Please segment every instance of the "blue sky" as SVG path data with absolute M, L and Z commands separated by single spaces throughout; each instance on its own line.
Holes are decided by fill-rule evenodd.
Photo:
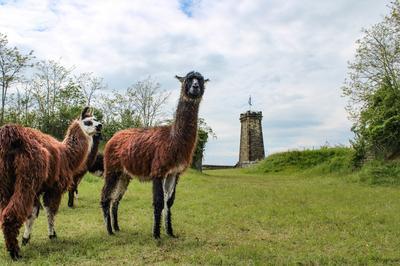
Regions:
M 136 81 L 150 75 L 161 83 L 163 89 L 171 92 L 171 99 L 166 109 L 170 114 L 175 107 L 178 95 L 178 82 L 173 78 L 175 74 L 183 75 L 193 69 L 201 72 L 210 79 L 201 107 L 200 114 L 215 131 L 218 138 L 209 142 L 205 159 L 206 163 L 223 164 L 235 164 L 238 159 L 240 124 L 238 115 L 247 110 L 247 98 L 252 95 L 253 109 L 262 111 L 265 148 L 268 154 L 279 151 L 316 147 L 326 143 L 347 145 L 352 136 L 340 89 L 347 74 L 347 62 L 353 58 L 356 46 L 355 41 L 362 36 L 360 28 L 379 22 L 386 13 L 389 1 L 367 0 L 341 0 L 331 1 L 309 0 L 261 0 L 243 1 L 213 0 L 125 1 L 40 1 L 26 0 L 8 1 L 0 0 L 0 32 L 7 34 L 11 44 L 26 50 L 33 49 L 38 59 L 60 59 L 67 66 L 75 66 L 76 72 L 92 72 L 104 78 L 110 89 L 124 89 Z
M 180 8 L 188 17 L 192 17 L 193 13 L 192 9 L 195 3 L 194 4 L 194 0 L 181 0 L 180 3 Z

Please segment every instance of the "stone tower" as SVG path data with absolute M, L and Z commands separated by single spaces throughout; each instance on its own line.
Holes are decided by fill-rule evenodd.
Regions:
M 261 123 L 262 117 L 262 112 L 246 111 L 248 112 L 240 114 L 241 129 L 240 146 L 239 161 L 237 166 L 244 167 L 255 162 L 256 161 L 264 159 L 265 155 L 263 139 L 262 127 Z

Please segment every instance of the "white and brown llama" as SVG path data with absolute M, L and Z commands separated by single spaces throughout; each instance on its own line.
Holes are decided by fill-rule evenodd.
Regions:
M 104 165 L 105 181 L 101 197 L 101 204 L 108 234 L 113 234 L 113 229 L 119 232 L 118 217 L 118 205 L 126 190 L 132 176 L 137 176 L 140 181 L 153 181 L 153 196 L 154 218 L 153 235 L 155 239 L 160 238 L 160 232 L 161 214 L 164 209 L 166 231 L 169 236 L 174 236 L 171 220 L 171 208 L 174 202 L 176 186 L 179 176 L 190 164 L 194 149 L 196 144 L 199 106 L 204 92 L 206 81 L 200 73 L 192 71 L 184 77 L 175 76 L 181 83 L 181 92 L 173 125 L 150 128 L 134 128 L 120 131 L 113 136 L 105 146 L 104 155 Z
M 40 206 L 40 196 L 43 195 L 43 203 L 47 214 L 49 239 L 56 238 L 56 233 L 54 227 L 54 218 L 59 207 L 62 194 L 71 186 L 73 176 L 86 162 L 92 143 L 92 135 L 101 130 L 101 124 L 97 122 L 86 107 L 81 114 L 80 118 L 72 122 L 69 127 L 64 140 L 60 142 L 51 136 L 34 129 L 11 124 L 0 127 L 0 220 L 5 240 L 6 247 L 13 261 L 21 257 L 17 237 L 21 226 L 25 221 L 25 230 L 22 243 L 26 245 L 29 241 L 33 223 L 38 214 Z

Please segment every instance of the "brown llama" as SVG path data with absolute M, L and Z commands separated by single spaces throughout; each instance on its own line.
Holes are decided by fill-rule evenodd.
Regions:
M 98 154 L 98 150 L 99 144 L 102 138 L 100 131 L 93 136 L 93 142 L 92 147 L 87 159 L 86 166 L 73 177 L 73 182 L 72 186 L 68 191 L 68 207 L 73 208 L 74 206 L 74 195 L 78 193 L 78 187 L 85 174 L 89 171 L 89 172 L 99 176 L 102 176 L 104 168 L 103 163 L 103 154 Z
M 28 244 L 33 223 L 38 214 L 40 206 L 40 196 L 43 195 L 43 203 L 47 214 L 49 239 L 57 238 L 54 226 L 54 219 L 59 207 L 62 194 L 71 186 L 73 175 L 85 165 L 92 142 L 92 135 L 101 130 L 101 124 L 94 120 L 93 116 L 88 112 L 89 108 L 85 108 L 79 119 L 73 121 L 69 127 L 64 140 L 60 142 L 51 136 L 34 129 L 11 124 L 0 127 L 0 220 L 7 249 L 12 259 L 16 260 L 21 257 L 17 237 L 21 226 L 25 221 L 25 230 L 22 240 L 22 244 Z
M 176 186 L 179 176 L 190 164 L 197 138 L 198 111 L 200 102 L 204 92 L 206 81 L 200 73 L 192 71 L 184 77 L 175 76 L 181 83 L 181 92 L 173 124 L 168 126 L 163 126 L 151 128 L 134 128 L 120 131 L 113 136 L 105 146 L 104 155 L 105 181 L 101 197 L 101 204 L 108 234 L 113 234 L 113 229 L 119 232 L 118 217 L 118 205 L 126 190 L 132 176 L 137 176 L 140 181 L 153 181 L 153 196 L 154 218 L 153 235 L 156 239 L 160 238 L 160 230 L 161 214 L 164 209 L 166 231 L 169 236 L 174 237 L 171 219 L 171 208 L 174 202 Z

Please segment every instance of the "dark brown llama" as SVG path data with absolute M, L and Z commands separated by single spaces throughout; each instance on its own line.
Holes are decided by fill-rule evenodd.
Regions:
M 85 174 L 89 171 L 89 172 L 97 175 L 102 176 L 104 168 L 103 161 L 103 154 L 98 154 L 98 150 L 99 144 L 102 138 L 100 131 L 93 136 L 93 144 L 87 160 L 86 165 L 81 171 L 74 175 L 73 179 L 73 183 L 72 187 L 68 191 L 68 207 L 73 208 L 74 206 L 74 195 L 78 193 L 78 187 L 81 181 Z
M 204 92 L 206 81 L 200 73 L 191 71 L 184 77 L 177 77 L 181 83 L 181 93 L 173 125 L 150 128 L 134 128 L 120 131 L 113 136 L 106 145 L 104 152 L 105 183 L 101 194 L 101 204 L 108 234 L 113 234 L 113 230 L 119 231 L 117 214 L 119 202 L 126 190 L 132 176 L 137 176 L 140 181 L 153 181 L 153 189 L 154 224 L 153 231 L 154 238 L 160 238 L 160 231 L 161 213 L 164 208 L 166 233 L 174 237 L 171 220 L 171 208 L 174 202 L 176 185 L 180 174 L 189 166 L 196 143 L 199 105 Z
M 73 121 L 69 127 L 64 140 L 60 142 L 51 136 L 34 129 L 11 124 L 0 127 L 0 219 L 7 249 L 13 261 L 21 257 L 17 238 L 21 225 L 25 221 L 25 231 L 23 235 L 22 244 L 28 244 L 33 223 L 38 214 L 40 206 L 40 196 L 43 195 L 43 203 L 47 214 L 49 239 L 57 237 L 54 228 L 54 218 L 60 204 L 62 194 L 72 183 L 73 175 L 85 165 L 92 143 L 92 135 L 101 129 L 101 124 L 95 120 L 85 107 L 79 119 Z

